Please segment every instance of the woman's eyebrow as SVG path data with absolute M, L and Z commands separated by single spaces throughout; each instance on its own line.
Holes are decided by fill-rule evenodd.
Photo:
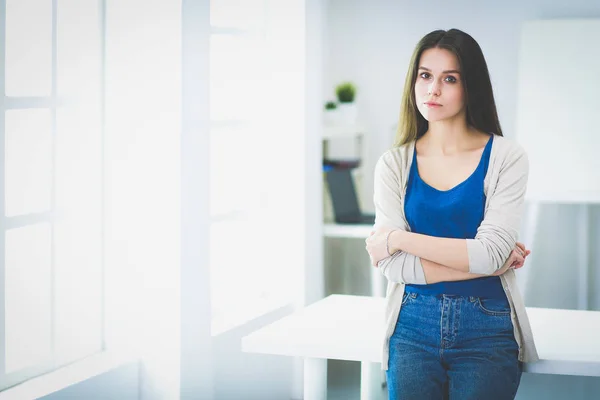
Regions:
M 460 71 L 456 70 L 446 70 L 441 73 L 453 73 L 460 74 Z M 431 72 L 431 69 L 427 68 L 423 66 L 421 66 L 417 69 L 422 69 Z

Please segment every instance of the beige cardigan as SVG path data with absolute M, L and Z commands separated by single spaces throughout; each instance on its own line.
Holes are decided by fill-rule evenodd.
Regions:
M 515 246 L 522 216 L 529 169 L 527 154 L 520 145 L 503 137 L 495 135 L 493 140 L 488 169 L 484 182 L 484 192 L 486 197 L 484 218 L 479 227 L 475 239 L 466 239 L 470 272 L 490 275 L 504 264 Z M 390 150 L 381 156 L 375 167 L 374 188 L 374 201 L 376 212 L 375 227 L 390 227 L 410 231 L 404 212 L 404 202 L 409 173 L 412 161 L 415 141 Z M 423 268 L 419 257 L 403 252 L 397 252 L 392 256 L 380 261 L 378 265 L 380 272 L 389 280 L 386 294 L 385 331 L 383 346 L 382 369 L 388 370 L 389 340 L 394 330 L 400 310 L 405 284 L 426 284 Z M 515 271 L 511 269 L 499 277 L 510 304 L 515 338 L 519 346 L 519 361 L 528 362 L 539 361 L 525 307 L 517 285 Z

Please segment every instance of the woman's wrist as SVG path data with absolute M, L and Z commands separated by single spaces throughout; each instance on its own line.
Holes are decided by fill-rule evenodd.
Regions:
M 401 250 L 401 248 L 402 236 L 405 232 L 401 230 L 393 230 L 388 237 L 388 244 L 389 254 L 393 254 Z

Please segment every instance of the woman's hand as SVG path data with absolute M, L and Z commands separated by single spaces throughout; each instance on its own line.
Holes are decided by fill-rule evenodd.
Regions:
M 388 252 L 387 244 L 388 236 L 394 229 L 388 228 L 380 228 L 371 232 L 370 236 L 365 240 L 366 244 L 366 250 L 368 251 L 372 265 L 376 267 L 378 262 L 390 256 Z
M 509 256 L 509 257 L 503 267 L 499 269 L 492 274 L 494 276 L 498 276 L 504 274 L 508 270 L 512 268 L 517 269 L 521 268 L 524 264 L 526 257 L 532 252 L 526 249 L 524 244 L 517 242 L 515 247 Z
M 520 250 L 521 255 L 525 258 L 531 253 L 531 251 L 526 249 L 525 245 L 523 243 L 517 242 L 516 241 L 516 245 L 515 250 Z

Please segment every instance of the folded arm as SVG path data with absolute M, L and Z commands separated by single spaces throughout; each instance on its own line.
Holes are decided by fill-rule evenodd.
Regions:
M 437 237 L 399 230 L 391 233 L 389 239 L 389 247 L 392 254 L 398 251 L 403 251 L 445 266 L 460 272 L 469 272 L 469 261 L 467 243 L 465 239 L 460 239 Z
M 501 167 L 498 181 L 486 208 L 484 219 L 480 225 L 474 239 L 458 239 L 434 237 L 410 232 L 403 212 L 400 191 L 399 167 L 394 167 L 389 153 L 379 159 L 375 172 L 375 190 L 374 199 L 376 210 L 376 218 L 375 229 L 385 227 L 397 229 L 389 237 L 391 257 L 381 260 L 378 265 L 389 280 L 397 282 L 414 283 L 432 283 L 438 281 L 474 279 L 481 276 L 492 275 L 502 268 L 509 257 L 517 242 L 519 225 L 522 217 L 529 167 L 527 155 L 520 147 L 515 147 L 515 153 Z
M 446 281 L 455 281 L 473 279 L 483 276 L 454 270 L 444 265 L 424 259 L 406 250 L 395 251 L 393 255 L 382 260 L 378 263 L 378 267 L 383 275 L 391 282 L 419 284 L 425 284 Z M 375 168 L 375 180 L 374 201 L 376 213 L 375 229 L 381 227 L 391 227 L 400 231 L 408 233 L 409 228 L 402 209 L 400 189 L 399 168 L 393 167 L 387 153 L 380 158 Z
M 474 239 L 457 239 L 433 237 L 400 230 L 392 233 L 389 239 L 391 253 L 401 250 L 449 267 L 458 271 L 490 275 L 501 268 L 507 260 L 517 241 L 519 226 L 522 216 L 529 169 L 528 160 L 525 152 L 521 150 L 503 166 L 494 192 L 486 209 L 484 218 L 478 229 Z
M 431 284 L 441 282 L 470 280 L 482 277 L 487 275 L 470 273 L 455 270 L 446 266 L 430 261 L 405 252 L 398 252 L 379 262 L 378 267 L 382 273 L 388 280 L 392 282 L 412 284 Z

